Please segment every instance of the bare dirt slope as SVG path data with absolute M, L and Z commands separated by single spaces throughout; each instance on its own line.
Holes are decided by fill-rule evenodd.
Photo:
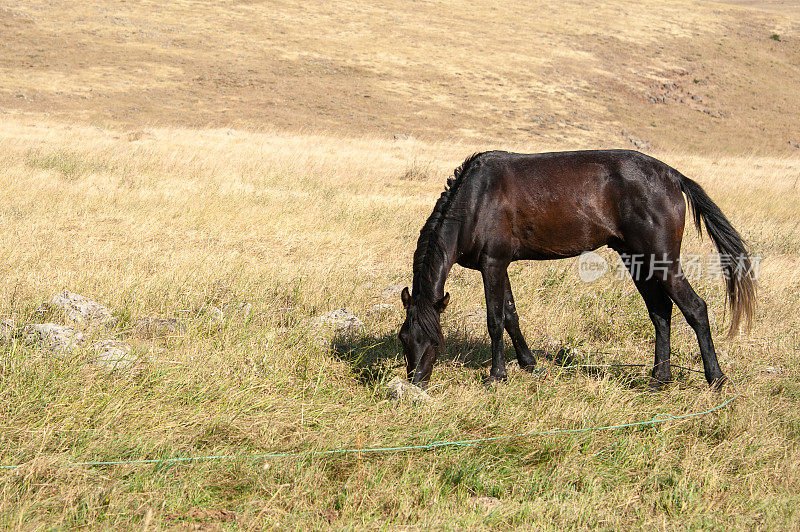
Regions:
M 629 146 L 634 140 L 642 147 L 737 152 L 791 151 L 800 140 L 797 118 L 800 107 L 800 9 L 788 1 L 689 2 L 619 1 L 598 3 L 589 1 L 501 3 L 484 0 L 437 2 L 253 2 L 113 2 L 75 3 L 32 0 L 11 3 L 0 9 L 0 108 L 4 114 L 27 114 L 107 126 L 139 127 L 149 125 L 211 126 L 330 133 L 349 136 L 409 134 L 423 139 L 545 143 L 563 146 Z

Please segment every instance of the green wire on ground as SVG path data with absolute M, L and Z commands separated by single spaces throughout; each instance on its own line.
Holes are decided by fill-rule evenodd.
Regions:
M 575 433 L 609 430 L 659 424 L 671 420 L 677 420 L 703 416 L 723 408 L 739 397 L 741 393 L 706 411 L 675 416 L 665 413 L 658 413 L 652 420 L 622 424 L 572 429 L 555 429 L 543 431 L 534 431 L 489 437 L 454 441 L 437 441 L 421 445 L 365 448 L 349 448 L 326 450 L 299 451 L 280 453 L 233 455 L 217 455 L 152 459 L 101 461 L 67 462 L 64 466 L 109 466 L 135 464 L 153 464 L 186 463 L 204 461 L 243 459 L 266 459 L 330 455 L 357 453 L 383 453 L 417 451 L 425 451 L 439 448 L 469 446 L 476 444 L 516 438 L 558 434 Z M 4 470 L 21 468 L 24 464 L 0 466 Z

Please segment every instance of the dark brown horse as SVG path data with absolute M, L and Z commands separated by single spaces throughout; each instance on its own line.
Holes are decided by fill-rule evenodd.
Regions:
M 435 360 L 444 343 L 439 319 L 450 299 L 444 292 L 445 279 L 454 263 L 482 272 L 492 353 L 491 381 L 507 378 L 503 349 L 503 329 L 509 333 L 520 367 L 531 370 L 537 363 L 521 333 L 507 269 L 511 261 L 559 259 L 576 256 L 605 245 L 619 252 L 646 304 L 655 329 L 655 365 L 651 376 L 654 387 L 671 380 L 670 355 L 670 326 L 673 301 L 697 334 L 707 382 L 716 387 L 726 380 L 718 363 L 711 335 L 706 302 L 695 293 L 681 270 L 679 256 L 685 221 L 685 195 L 699 231 L 702 222 L 720 254 L 732 316 L 731 333 L 736 332 L 743 317 L 751 324 L 755 302 L 754 271 L 743 239 L 698 184 L 662 162 L 633 150 L 607 150 L 530 154 L 519 154 L 496 151 L 472 155 L 457 169 L 421 231 L 414 256 L 412 292 L 405 288 L 400 295 L 408 314 L 399 334 L 406 360 L 409 380 L 424 386 L 429 382 Z M 639 264 L 634 269 L 633 260 L 638 257 Z

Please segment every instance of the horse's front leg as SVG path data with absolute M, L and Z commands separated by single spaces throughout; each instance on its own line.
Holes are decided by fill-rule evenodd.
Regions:
M 519 325 L 519 320 L 509 279 L 506 271 L 504 283 L 504 298 L 503 303 L 505 307 L 504 324 L 506 330 L 511 338 L 520 367 L 529 371 L 534 371 L 536 364 L 536 359 L 530 350 L 521 332 Z
M 504 381 L 507 377 L 503 347 L 503 333 L 505 321 L 505 310 L 504 300 L 507 263 L 501 263 L 490 259 L 486 261 L 481 271 L 483 279 L 486 301 L 488 331 L 491 339 L 492 365 L 490 372 L 489 381 Z

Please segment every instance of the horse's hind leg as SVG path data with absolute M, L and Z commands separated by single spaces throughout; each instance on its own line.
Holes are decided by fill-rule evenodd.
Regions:
M 655 330 L 655 359 L 652 377 L 651 386 L 657 388 L 664 384 L 672 381 L 672 376 L 670 364 L 670 344 L 671 318 L 673 302 L 656 279 L 643 280 L 641 279 L 634 282 L 646 305 Z
M 657 278 L 651 276 L 654 269 L 647 256 L 643 254 L 631 254 L 626 250 L 620 250 L 620 257 L 630 273 L 634 283 L 645 303 L 655 330 L 655 360 L 652 375 L 651 386 L 657 388 L 666 383 L 672 381 L 670 362 L 670 346 L 671 318 L 673 302 Z
M 706 302 L 694 291 L 680 269 L 679 263 L 673 263 L 678 265 L 669 269 L 665 278 L 661 283 L 667 293 L 680 309 L 689 324 L 695 332 L 698 340 L 704 367 L 705 377 L 710 385 L 717 387 L 725 382 L 726 378 L 719 366 L 711 334 Z
M 531 352 L 521 332 L 519 325 L 519 320 L 509 279 L 506 271 L 505 277 L 504 304 L 505 308 L 504 317 L 504 326 L 512 341 L 518 362 L 521 368 L 531 371 L 536 367 L 536 358 Z

